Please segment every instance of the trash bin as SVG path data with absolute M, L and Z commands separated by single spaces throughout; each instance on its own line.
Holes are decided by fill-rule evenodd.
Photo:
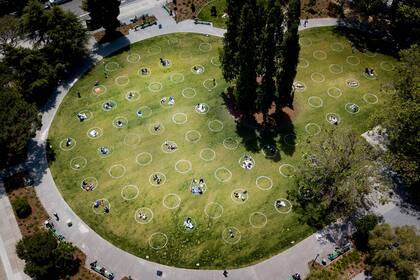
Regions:
M 156 275 L 158 276 L 162 276 L 163 274 L 163 272 L 159 270 L 157 270 Z
M 159 24 L 158 27 L 160 29 L 162 29 L 162 24 Z

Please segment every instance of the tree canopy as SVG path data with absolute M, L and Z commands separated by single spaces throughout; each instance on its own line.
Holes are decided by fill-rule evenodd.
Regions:
M 374 279 L 392 280 L 396 279 L 413 280 L 417 279 L 419 269 L 420 257 L 420 236 L 416 234 L 415 228 L 408 226 L 393 228 L 387 224 L 383 224 L 375 227 L 375 229 L 371 231 L 369 239 L 369 253 L 367 270 L 370 272 Z
M 17 243 L 16 248 L 17 255 L 21 258 L 25 260 L 25 273 L 30 276 L 39 279 L 61 279 L 76 273 L 80 265 L 80 261 L 74 257 L 75 248 L 70 243 L 62 242 L 58 243 L 54 237 L 50 232 L 40 231 L 28 237 L 25 237 Z
M 353 131 L 344 129 L 329 129 L 323 133 L 321 133 L 319 137 L 308 140 L 304 148 L 306 160 L 301 162 L 298 166 L 297 173 L 294 178 L 295 189 L 288 193 L 289 197 L 294 203 L 296 207 L 296 211 L 302 214 L 303 221 L 314 227 L 321 227 L 332 222 L 341 217 L 350 215 L 356 210 L 360 208 L 366 208 L 364 201 L 365 195 L 369 193 L 370 187 L 368 179 L 374 169 L 369 163 L 370 149 L 366 141 Z
M 116 28 L 120 26 L 119 20 L 117 19 L 120 12 L 119 5 L 120 7 L 120 0 L 82 0 L 82 8 L 89 13 L 91 20 L 91 24 L 94 26 L 102 27 L 107 31 L 105 32 L 109 34 L 114 32 Z

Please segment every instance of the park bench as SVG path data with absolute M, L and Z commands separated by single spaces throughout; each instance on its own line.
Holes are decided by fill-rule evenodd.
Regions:
M 91 269 L 99 274 L 100 274 L 106 278 L 111 280 L 114 279 L 114 274 L 105 269 L 106 268 L 100 265 L 99 265 L 97 261 L 93 261 L 95 262 L 90 263 L 90 267 Z

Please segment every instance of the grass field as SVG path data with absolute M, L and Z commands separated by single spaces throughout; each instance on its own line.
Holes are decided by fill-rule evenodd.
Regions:
M 226 22 L 227 18 L 222 17 L 225 12 L 226 8 L 226 0 L 215 0 L 211 1 L 202 8 L 197 17 L 201 20 L 208 21 L 213 23 L 213 26 L 221 28 L 226 28 Z M 217 15 L 216 17 L 211 16 L 211 9 L 212 5 L 216 7 Z
M 312 232 L 308 226 L 299 224 L 297 216 L 286 199 L 286 206 L 279 211 L 273 206 L 277 198 L 287 199 L 287 190 L 292 188 L 293 167 L 301 158 L 300 143 L 323 127 L 332 125 L 326 121 L 326 114 L 333 113 L 340 117 L 340 126 L 352 127 L 360 133 L 368 129 L 368 120 L 375 110 L 381 110 L 387 95 L 380 87 L 386 87 L 392 71 L 394 59 L 380 54 L 352 52 L 349 42 L 331 28 L 319 28 L 301 32 L 301 59 L 296 80 L 305 85 L 305 89 L 296 91 L 293 125 L 296 140 L 292 144 L 286 133 L 282 139 L 277 139 L 277 147 L 280 151 L 280 160 L 267 159 L 260 150 L 254 153 L 247 150 L 236 133 L 234 120 L 227 111 L 219 94 L 226 88 L 219 68 L 218 51 L 221 46 L 221 38 L 189 34 L 176 34 L 153 38 L 133 45 L 129 49 L 106 58 L 78 81 L 62 102 L 50 130 L 49 138 L 56 152 L 56 161 L 50 163 L 54 179 L 66 201 L 85 222 L 103 237 L 126 251 L 159 263 L 182 267 L 220 268 L 245 266 L 262 260 L 291 246 Z M 203 195 L 193 195 L 190 190 L 192 178 L 204 178 L 207 188 Z M 252 156 L 256 165 L 250 170 L 243 169 L 238 162 L 244 154 Z M 247 190 L 247 199 L 243 202 L 232 195 L 236 189 Z M 207 103 L 209 110 L 205 115 L 195 111 L 196 103 Z M 177 149 L 169 154 L 164 145 L 165 141 L 175 141 Z M 365 67 L 375 68 L 375 79 L 363 76 Z M 183 222 L 188 217 L 193 218 L 194 230 L 184 229 Z M 360 110 L 355 114 L 345 109 L 348 102 L 357 104 Z M 80 187 L 83 180 L 96 186 L 93 191 L 85 191 Z M 98 147 L 107 147 L 111 152 L 106 156 L 100 156 Z M 170 59 L 170 67 L 161 67 L 159 58 Z M 77 113 L 83 111 L 89 118 L 82 122 L 78 120 Z M 159 186 L 150 177 L 158 173 L 162 181 Z M 106 112 L 102 104 L 109 101 L 115 106 Z M 99 134 L 93 139 L 87 134 L 93 127 Z M 148 66 L 150 75 L 144 76 L 138 70 Z M 100 207 L 94 208 L 93 203 L 98 199 L 105 199 Z M 357 87 L 351 88 L 346 84 L 350 80 L 357 80 Z M 110 203 L 110 213 L 103 214 L 103 206 Z M 175 105 L 167 105 L 169 95 L 174 97 Z M 153 128 L 158 122 L 161 128 L 157 136 Z M 94 81 L 99 81 L 99 92 L 95 93 Z M 199 74 L 194 71 L 193 66 L 205 70 Z M 65 146 L 68 136 L 73 139 L 71 145 Z M 146 214 L 147 220 L 139 219 L 138 214 Z M 162 96 L 167 98 L 164 106 L 160 103 Z M 143 114 L 140 118 L 135 113 L 140 109 Z M 117 120 L 121 120 L 122 128 L 118 128 Z M 229 228 L 235 233 L 230 238 Z M 76 97 L 79 90 L 82 98 Z

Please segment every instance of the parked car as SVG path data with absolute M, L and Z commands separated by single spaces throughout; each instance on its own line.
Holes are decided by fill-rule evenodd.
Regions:
M 70 1 L 72 0 L 49 0 L 48 2 L 51 6 L 56 5 L 62 4 L 66 2 Z

